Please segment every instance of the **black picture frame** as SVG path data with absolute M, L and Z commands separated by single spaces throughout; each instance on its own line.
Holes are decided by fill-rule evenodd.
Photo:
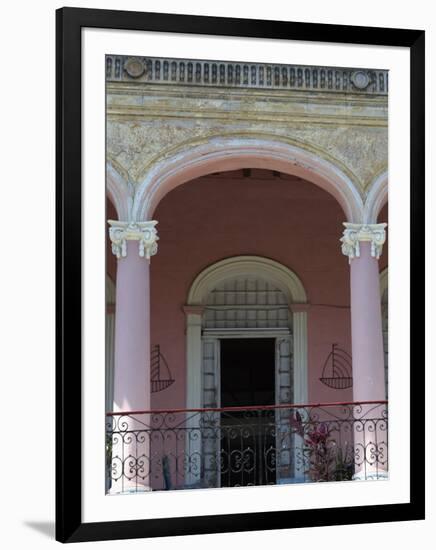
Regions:
M 57 342 L 56 419 L 56 540 L 63 542 L 73 542 L 242 531 L 348 524 L 385 522 L 424 519 L 424 409 L 424 108 L 424 70 L 425 32 L 418 30 L 350 26 L 135 12 L 69 8 L 61 8 L 56 13 L 56 72 L 57 148 L 56 152 L 57 204 L 56 226 L 57 236 L 56 282 L 57 286 L 56 336 Z M 82 261 L 81 209 L 82 205 L 81 172 L 81 60 L 82 44 L 81 31 L 83 27 L 262 38 L 406 47 L 410 49 L 411 72 L 410 79 L 411 133 L 410 137 L 411 235 L 411 352 L 410 419 L 410 499 L 409 503 L 334 508 L 155 519 L 93 523 L 82 523 L 82 483 L 80 428 L 81 423 L 82 293 L 81 283 Z

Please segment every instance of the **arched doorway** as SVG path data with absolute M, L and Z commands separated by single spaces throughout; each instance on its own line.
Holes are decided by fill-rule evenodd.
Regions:
M 257 407 L 307 402 L 307 344 L 306 293 L 300 280 L 290 269 L 268 258 L 249 256 L 238 256 L 218 262 L 202 271 L 193 282 L 187 299 L 187 408 Z M 273 426 L 270 430 L 261 411 L 257 412 L 258 428 L 244 429 L 243 413 L 229 417 L 224 413 L 218 413 L 210 420 L 220 425 L 220 437 L 206 437 L 197 443 L 196 453 L 201 454 L 203 478 L 209 486 L 276 483 L 295 479 L 299 474 L 295 466 L 292 438 L 282 436 L 288 423 L 287 413 L 276 410 Z M 242 455 L 250 447 L 254 447 L 255 463 L 248 461 L 246 468 L 232 468 L 232 457 Z M 235 432 L 235 421 L 240 433 L 244 432 L 247 436 L 237 441 L 228 434 Z M 196 480 L 193 476 L 188 482 L 195 484 Z

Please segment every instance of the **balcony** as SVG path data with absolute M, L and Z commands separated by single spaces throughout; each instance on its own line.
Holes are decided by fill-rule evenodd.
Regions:
M 109 413 L 106 418 L 106 487 L 109 494 L 162 490 L 269 485 L 293 483 L 386 479 L 388 471 L 388 409 L 386 400 L 361 402 L 251 407 L 232 407 L 208 409 L 175 409 Z

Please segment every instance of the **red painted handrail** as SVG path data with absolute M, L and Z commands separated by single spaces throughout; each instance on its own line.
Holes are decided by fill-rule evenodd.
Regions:
M 187 409 L 183 408 L 167 409 L 160 409 L 108 412 L 105 416 L 125 416 L 145 414 L 153 414 L 199 412 L 233 412 L 242 411 L 269 410 L 295 408 L 314 408 L 340 406 L 376 405 L 388 405 L 388 400 L 376 401 L 369 401 L 349 402 L 312 403 L 306 404 L 286 404 L 276 405 L 254 406 L 241 406 L 214 408 L 193 408 Z

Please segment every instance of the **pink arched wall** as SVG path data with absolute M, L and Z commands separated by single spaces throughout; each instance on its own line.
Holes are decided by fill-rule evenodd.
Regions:
M 291 175 L 274 176 L 271 171 L 252 169 L 250 177 L 243 177 L 243 171 L 227 172 L 202 177 L 179 186 L 165 196 L 155 210 L 154 219 L 158 220 L 159 252 L 151 261 L 151 344 L 160 344 L 176 382 L 168 389 L 152 396 L 152 408 L 184 407 L 186 394 L 185 348 L 186 342 L 184 305 L 191 284 L 197 274 L 209 265 L 227 257 L 242 255 L 256 255 L 268 257 L 285 265 L 295 272 L 303 282 L 311 307 L 308 314 L 308 378 L 309 400 L 313 402 L 352 400 L 352 390 L 337 391 L 324 386 L 319 380 L 323 364 L 334 342 L 351 353 L 349 295 L 349 272 L 348 259 L 341 253 L 339 240 L 343 230 L 344 212 L 332 196 L 312 183 Z

